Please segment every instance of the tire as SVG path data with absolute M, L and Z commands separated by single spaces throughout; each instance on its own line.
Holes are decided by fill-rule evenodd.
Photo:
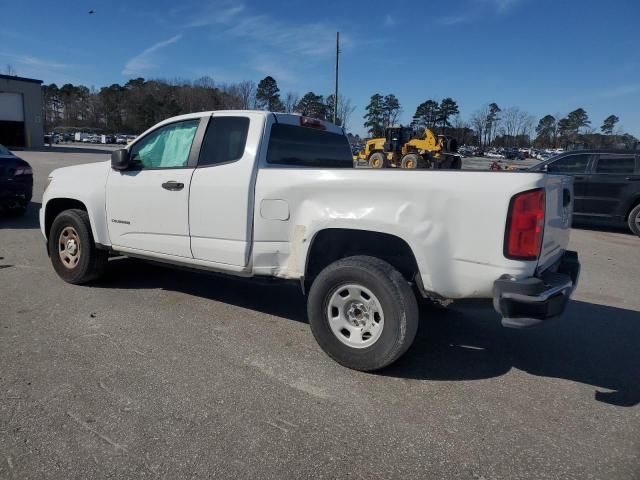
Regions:
M 388 162 L 386 158 L 383 153 L 379 152 L 374 152 L 369 158 L 368 163 L 370 167 L 375 169 L 388 168 Z
M 108 252 L 96 248 L 92 234 L 88 214 L 84 210 L 73 209 L 63 211 L 55 218 L 49 233 L 49 252 L 52 264 L 57 274 L 65 281 L 72 284 L 83 284 L 99 278 L 104 272 L 108 258 Z
M 421 156 L 416 154 L 407 154 L 402 158 L 401 163 L 401 169 L 416 169 L 423 164 L 423 160 Z
M 630 229 L 635 235 L 640 236 L 640 204 L 637 204 L 630 212 L 628 218 L 628 225 Z
M 460 170 L 462 167 L 462 162 L 461 157 L 457 156 L 454 156 L 451 162 L 451 166 L 450 167 L 451 169 Z
M 308 299 L 308 315 L 312 332 L 319 346 L 334 360 L 345 367 L 362 371 L 374 371 L 389 365 L 403 355 L 413 342 L 418 328 L 419 315 L 416 298 L 409 284 L 393 266 L 377 258 L 366 256 L 352 256 L 332 263 L 317 276 L 311 287 Z M 349 319 L 362 323 L 358 326 L 349 323 Z

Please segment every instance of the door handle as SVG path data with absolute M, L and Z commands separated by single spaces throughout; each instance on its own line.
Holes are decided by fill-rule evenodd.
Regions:
M 631 181 L 640 181 L 640 176 L 629 176 L 624 179 Z
M 178 191 L 183 189 L 184 188 L 184 184 L 179 182 L 173 181 L 169 181 L 162 184 L 162 188 L 172 191 Z
M 583 176 L 574 176 L 574 179 L 579 180 L 583 180 L 586 178 Z

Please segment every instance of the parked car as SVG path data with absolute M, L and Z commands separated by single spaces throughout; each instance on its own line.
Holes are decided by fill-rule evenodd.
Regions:
M 33 183 L 33 172 L 31 166 L 25 161 L 15 155 L 4 146 L 0 144 L 0 210 L 7 211 L 19 215 L 23 215 L 32 197 Z
M 53 171 L 43 197 L 39 220 L 53 267 L 63 280 L 79 285 L 98 278 L 105 269 L 109 252 L 175 265 L 245 277 L 264 276 L 296 281 L 308 295 L 308 317 L 315 339 L 330 357 L 349 368 L 368 371 L 390 365 L 408 349 L 416 334 L 419 319 L 416 295 L 444 299 L 485 298 L 502 314 L 504 326 L 529 326 L 561 315 L 576 284 L 579 267 L 576 253 L 566 251 L 570 235 L 572 178 L 528 172 L 518 174 L 435 170 L 414 171 L 389 169 L 384 171 L 355 169 L 348 140 L 341 128 L 327 122 L 291 114 L 239 111 L 200 112 L 171 118 L 149 129 L 126 148 L 113 152 L 111 161 L 68 167 Z
M 620 225 L 627 225 L 632 232 L 640 236 L 640 151 L 624 150 L 581 150 L 561 154 L 530 168 L 529 171 L 542 171 L 554 174 L 571 175 L 574 179 L 574 219 L 594 223 L 606 223 Z

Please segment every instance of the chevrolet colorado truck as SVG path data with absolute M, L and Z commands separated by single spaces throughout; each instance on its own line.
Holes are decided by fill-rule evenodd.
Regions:
M 307 297 L 309 323 L 318 344 L 330 357 L 346 367 L 370 372 L 391 364 L 410 347 L 418 327 L 418 295 L 430 299 L 491 299 L 505 326 L 529 326 L 561 315 L 576 285 L 579 269 L 577 254 L 566 250 L 569 239 L 573 201 L 572 178 L 531 172 L 492 172 L 447 170 L 354 169 L 349 145 L 343 130 L 329 123 L 297 115 L 252 111 L 217 111 L 188 114 L 165 120 L 142 134 L 127 148 L 112 152 L 111 161 L 56 169 L 48 178 L 39 217 L 53 268 L 63 280 L 75 284 L 96 281 L 106 268 L 109 255 L 122 255 L 191 268 L 246 277 L 267 276 L 299 281 Z

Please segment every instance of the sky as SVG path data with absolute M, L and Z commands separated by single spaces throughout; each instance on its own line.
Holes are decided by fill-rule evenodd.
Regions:
M 327 95 L 334 91 L 335 31 L 341 32 L 340 90 L 356 107 L 347 127 L 355 133 L 363 134 L 362 115 L 372 93 L 395 94 L 403 107 L 402 122 L 409 123 L 417 105 L 428 99 L 455 98 L 465 120 L 486 103 L 495 102 L 504 109 L 514 105 L 538 118 L 548 114 L 563 116 L 580 106 L 586 110 L 595 129 L 608 114 L 620 116 L 620 128 L 640 138 L 640 0 L 422 0 L 368 1 L 220 0 L 203 1 L 187 0 L 72 0 L 61 2 L 18 0 L 0 0 L 0 73 L 10 64 L 18 75 L 58 84 L 71 83 L 100 87 L 134 78 L 194 79 L 208 74 L 218 83 L 258 80 L 269 74 L 276 79 L 283 95 L 290 91 L 302 95 L 309 91 Z

